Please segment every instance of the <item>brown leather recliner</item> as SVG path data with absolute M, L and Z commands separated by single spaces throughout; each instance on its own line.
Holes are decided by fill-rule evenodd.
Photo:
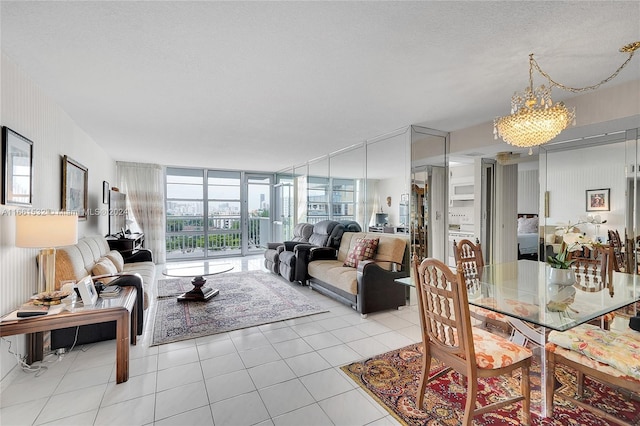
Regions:
M 274 243 L 267 243 L 267 249 L 264 254 L 265 258 L 264 265 L 270 271 L 275 274 L 279 274 L 279 257 L 281 252 L 285 251 L 287 245 L 291 246 L 290 250 L 292 250 L 295 245 L 299 243 L 307 243 L 313 231 L 313 225 L 308 223 L 299 223 L 294 227 L 293 236 L 290 241 Z

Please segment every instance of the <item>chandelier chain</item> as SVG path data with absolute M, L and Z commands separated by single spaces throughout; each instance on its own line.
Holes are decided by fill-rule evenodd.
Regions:
M 533 88 L 532 67 L 536 69 L 539 73 L 547 79 L 552 87 L 555 86 L 567 91 L 578 93 L 593 90 L 608 82 L 617 76 L 622 70 L 631 60 L 636 50 L 640 47 L 640 43 L 636 42 L 632 47 L 625 50 L 621 49 L 621 51 L 628 52 L 629 56 L 623 64 L 610 76 L 596 84 L 590 86 L 579 88 L 575 88 L 564 85 L 553 80 L 547 73 L 542 70 L 537 62 L 533 57 L 533 54 L 530 54 L 530 87 Z
M 610 76 L 596 84 L 580 88 L 569 87 L 555 81 L 545 72 L 541 68 L 534 58 L 534 54 L 529 54 L 529 86 L 521 93 L 515 92 L 511 99 L 511 114 L 503 117 L 497 117 L 494 121 L 494 136 L 497 140 L 499 135 L 504 141 L 515 146 L 529 148 L 529 154 L 533 153 L 531 147 L 546 143 L 555 137 L 571 124 L 575 125 L 575 109 L 566 107 L 563 102 L 554 103 L 551 98 L 552 87 L 558 87 L 564 90 L 576 93 L 593 90 L 614 79 L 631 60 L 636 50 L 640 50 L 640 40 L 621 47 L 620 52 L 630 55 L 625 62 Z M 548 86 L 542 85 L 534 87 L 533 77 L 534 69 L 548 80 Z

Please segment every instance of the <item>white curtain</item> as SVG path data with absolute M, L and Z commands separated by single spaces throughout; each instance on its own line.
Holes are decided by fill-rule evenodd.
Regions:
M 122 162 L 117 162 L 117 173 L 120 190 L 125 193 L 135 221 L 145 235 L 145 247 L 152 251 L 155 264 L 164 263 L 166 259 L 164 194 L 164 175 L 162 166 L 154 164 Z

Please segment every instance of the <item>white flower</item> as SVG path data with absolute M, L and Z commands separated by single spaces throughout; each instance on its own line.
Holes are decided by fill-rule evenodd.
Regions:
M 579 233 L 571 232 L 573 233 L 567 233 L 563 235 L 563 241 L 566 245 L 566 250 L 569 252 L 580 251 L 584 247 L 591 248 L 593 243 L 591 239 Z

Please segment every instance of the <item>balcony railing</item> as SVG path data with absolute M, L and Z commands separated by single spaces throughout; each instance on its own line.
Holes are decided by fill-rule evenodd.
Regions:
M 166 247 L 168 260 L 212 257 L 224 255 L 236 255 L 241 253 L 242 241 L 242 232 L 240 228 L 240 215 L 226 215 L 207 218 L 209 230 L 206 241 L 204 231 L 204 218 L 188 216 L 173 216 L 167 218 Z M 263 250 L 269 240 L 269 217 L 250 217 L 249 221 L 247 246 L 250 252 Z

